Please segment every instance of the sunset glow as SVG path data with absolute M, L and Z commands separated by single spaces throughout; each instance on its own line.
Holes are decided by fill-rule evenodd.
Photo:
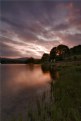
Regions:
M 25 1 L 5 1 L 3 0 L 1 3 L 1 7 L 2 13 L 0 16 L 1 25 L 0 30 L 1 32 L 0 37 L 1 51 L 0 56 L 7 57 L 16 57 L 14 56 L 23 57 L 33 57 L 40 58 L 43 54 L 44 53 L 49 53 L 52 48 L 59 45 L 60 44 L 64 44 L 70 47 L 81 44 L 81 1 L 79 0 L 78 2 L 75 0 L 74 2 L 70 1 L 64 2 L 64 0 L 62 2 L 50 1 Z

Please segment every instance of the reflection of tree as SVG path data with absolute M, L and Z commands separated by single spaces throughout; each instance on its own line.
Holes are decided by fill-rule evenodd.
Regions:
M 41 66 L 41 68 L 43 72 L 44 73 L 45 73 L 49 72 L 52 79 L 52 80 L 56 80 L 59 76 L 58 72 L 57 71 L 56 67 L 52 66 L 48 66 L 44 64 L 44 65 Z
M 54 89 L 54 86 L 55 80 L 56 82 L 59 77 L 59 74 L 57 70 L 57 67 L 52 66 L 48 66 L 45 64 L 44 63 L 41 67 L 41 68 L 43 72 L 44 73 L 48 73 L 49 71 L 51 79 L 50 86 L 50 99 L 52 100 L 54 96 L 53 95 L 54 90 L 53 92 Z
M 41 67 L 43 73 L 47 73 L 49 70 L 49 66 L 46 64 L 42 64 Z
M 59 75 L 58 71 L 53 68 L 49 70 L 51 78 L 54 80 L 57 80 L 59 76 Z
M 26 66 L 30 69 L 28 70 L 31 70 L 31 72 L 34 68 L 34 64 L 31 63 Z

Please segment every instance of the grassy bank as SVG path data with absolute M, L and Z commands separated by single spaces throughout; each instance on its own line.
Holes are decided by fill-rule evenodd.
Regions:
M 42 101 L 41 103 L 40 100 L 37 100 L 37 110 L 35 112 L 31 111 L 31 108 L 27 114 L 27 121 L 81 121 L 81 64 L 77 62 L 73 62 L 69 63 L 70 62 L 63 62 L 65 63 L 57 64 L 58 65 L 57 69 L 59 73 L 60 77 L 59 77 L 57 82 L 53 84 L 52 82 L 51 85 L 51 91 L 50 102 L 46 102 L 45 99 L 45 95 L 43 96 Z M 23 121 L 22 116 L 19 116 L 19 119 L 16 121 Z

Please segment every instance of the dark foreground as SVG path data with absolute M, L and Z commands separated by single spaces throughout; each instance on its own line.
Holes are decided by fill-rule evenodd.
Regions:
M 36 112 L 32 112 L 32 108 L 28 113 L 28 116 L 27 121 L 81 121 L 81 62 L 69 62 L 65 63 L 59 64 L 58 69 L 60 76 L 58 80 L 55 84 L 51 83 L 51 91 L 50 102 L 47 103 L 43 100 L 46 98 L 43 98 L 42 103 L 41 105 L 40 99 L 37 103 L 37 110 Z M 22 116 L 21 119 L 18 119 L 23 121 Z
M 69 62 L 57 63 L 57 71 L 60 73 L 56 75 L 58 76 L 56 83 L 55 81 L 55 84 L 52 78 L 52 82 L 51 80 L 50 85 L 51 87 L 48 102 L 47 99 L 47 95 L 45 92 L 42 96 L 41 99 L 36 97 L 36 106 L 35 108 L 31 107 L 26 110 L 25 111 L 24 113 L 26 114 L 24 118 L 23 115 L 22 111 L 16 116 L 15 117 L 11 117 L 11 121 L 44 121 L 81 121 L 81 62 L 76 62 L 76 61 L 74 62 Z M 54 70 L 51 71 L 51 72 L 52 73 Z M 54 75 L 52 74 L 51 74 L 52 76 Z M 15 107 L 16 109 L 16 106 Z

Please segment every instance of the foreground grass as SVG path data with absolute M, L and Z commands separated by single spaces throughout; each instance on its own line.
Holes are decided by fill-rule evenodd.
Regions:
M 56 83 L 54 85 L 52 82 L 51 87 L 51 91 L 50 102 L 46 103 L 45 100 L 45 95 L 44 98 L 42 100 L 42 102 L 39 101 L 41 100 L 37 100 L 37 110 L 34 112 L 33 113 L 30 109 L 27 115 L 27 121 L 81 121 L 81 67 L 80 63 L 64 63 L 60 65 L 59 65 L 57 69 L 58 69 L 60 76 L 60 77 Z M 23 121 L 22 116 L 19 116 L 19 117 L 18 121 Z
M 58 81 L 53 87 L 53 92 L 54 100 L 53 109 L 54 109 L 53 113 L 55 114 L 52 119 L 52 120 L 57 121 L 61 120 L 64 121 L 80 121 L 81 119 L 81 115 L 80 117 L 81 111 L 81 66 L 76 64 L 77 65 L 70 65 L 70 66 L 65 64 L 63 67 L 63 65 L 58 68 L 60 72 L 61 77 L 60 77 Z

